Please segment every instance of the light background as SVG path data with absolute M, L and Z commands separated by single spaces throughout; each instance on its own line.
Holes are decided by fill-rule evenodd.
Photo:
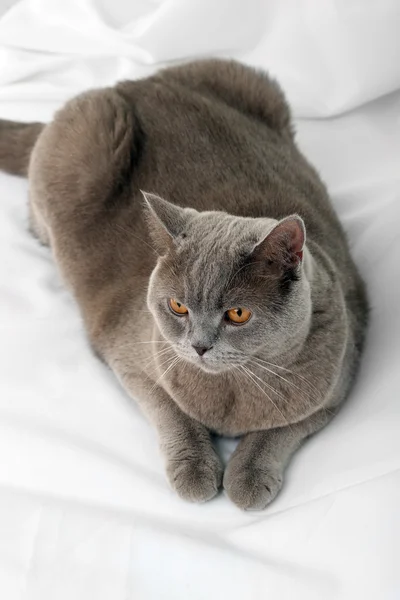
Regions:
M 168 490 L 154 432 L 107 371 L 90 353 L 75 304 L 62 285 L 48 251 L 37 244 L 26 231 L 27 182 L 0 173 L 0 597 L 6 600 L 104 600 L 203 599 L 212 596 L 239 599 L 391 600 L 400 598 L 400 578 L 398 568 L 400 529 L 400 324 L 399 251 L 400 195 L 400 2 L 385 0 L 248 0 L 169 0 L 148 2 L 113 0 L 23 0 L 0 18 L 0 117 L 46 121 L 67 98 L 84 89 L 110 84 L 119 79 L 142 76 L 171 61 L 209 55 L 232 56 L 267 69 L 279 78 L 294 108 L 299 143 L 326 180 L 336 208 L 348 233 L 355 258 L 367 282 L 372 304 L 372 321 L 360 378 L 344 410 L 330 426 L 304 446 L 288 469 L 285 486 L 279 498 L 263 513 L 243 514 L 222 496 L 204 506 L 187 505 Z

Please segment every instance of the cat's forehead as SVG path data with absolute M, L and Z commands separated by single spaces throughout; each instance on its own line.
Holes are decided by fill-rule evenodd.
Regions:
M 254 247 L 268 231 L 269 227 L 273 228 L 276 223 L 273 219 L 249 219 L 216 212 L 200 213 L 189 222 L 171 247 L 171 253 L 167 262 L 173 269 L 167 268 L 163 271 L 165 277 L 170 283 L 181 300 L 189 303 L 192 310 L 196 307 L 200 308 L 205 306 L 218 308 L 227 301 L 227 296 L 235 297 L 245 292 L 242 279 L 238 290 L 235 274 L 242 271 L 243 266 L 248 259 Z
M 184 234 L 174 253 L 176 262 L 179 266 L 179 271 L 191 289 L 205 287 L 217 289 L 223 285 L 225 280 L 240 258 L 243 234 L 240 222 L 236 219 L 224 215 L 219 219 L 212 215 L 205 215 L 195 223 L 190 224 Z
M 262 219 L 246 218 L 235 216 L 220 212 L 213 211 L 200 213 L 188 223 L 183 236 L 182 251 L 188 253 L 201 253 L 208 257 L 209 252 L 214 253 L 215 260 L 218 258 L 217 253 L 221 253 L 223 258 L 224 256 L 229 257 L 246 250 L 260 238 L 260 233 L 265 233 L 270 225 L 271 229 L 277 221 L 270 219 Z
M 203 214 L 197 221 L 189 226 L 175 251 L 175 261 L 178 285 L 186 301 L 190 303 L 191 308 L 205 306 L 221 307 L 226 298 L 226 294 L 234 291 L 234 275 L 240 269 L 247 257 L 253 235 L 254 220 L 248 220 L 223 214 L 219 215 L 213 214 Z
M 197 287 L 206 285 L 218 288 L 226 284 L 226 280 L 238 266 L 254 244 L 258 234 L 256 224 L 257 219 L 246 219 L 222 213 L 211 212 L 209 213 L 201 213 L 188 224 L 178 242 L 173 249 L 174 261 L 178 266 L 178 272 L 193 286 Z M 271 220 L 271 227 L 275 221 Z M 265 229 L 265 219 L 263 225 Z

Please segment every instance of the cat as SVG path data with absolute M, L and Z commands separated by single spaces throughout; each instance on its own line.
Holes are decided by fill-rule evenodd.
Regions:
M 92 348 L 106 362 L 157 429 L 170 485 L 182 498 L 203 503 L 215 496 L 222 485 L 230 499 L 241 509 L 263 510 L 279 493 L 287 460 L 306 438 L 329 423 L 350 391 L 360 359 L 368 320 L 368 305 L 364 284 L 352 260 L 345 235 L 331 204 L 324 184 L 296 146 L 289 108 L 279 85 L 266 74 L 233 61 L 205 60 L 168 68 L 147 79 L 121 82 L 114 87 L 86 92 L 68 102 L 49 124 L 0 122 L 0 169 L 29 178 L 29 208 L 31 229 L 43 244 L 49 244 L 63 279 L 77 300 Z M 212 435 L 241 437 L 225 469 L 213 446 Z

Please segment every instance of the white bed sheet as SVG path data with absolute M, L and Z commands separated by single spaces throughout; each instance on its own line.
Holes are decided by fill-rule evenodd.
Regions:
M 0 21 L 0 100 L 0 117 L 47 119 L 65 99 L 81 89 L 148 72 L 167 59 L 214 52 L 235 55 L 272 69 L 269 58 L 263 61 L 264 47 L 282 51 L 290 27 L 299 26 L 291 49 L 300 48 L 308 35 L 311 14 L 320 54 L 302 52 L 302 63 L 294 50 L 286 61 L 275 56 L 274 71 L 281 75 L 298 116 L 326 116 L 385 95 L 333 119 L 297 120 L 298 139 L 306 154 L 321 171 L 350 238 L 355 258 L 367 282 L 373 310 L 367 347 L 358 382 L 345 408 L 330 426 L 307 443 L 289 466 L 283 491 L 266 512 L 249 514 L 238 511 L 223 495 L 202 507 L 184 503 L 168 490 L 154 432 L 111 375 L 91 354 L 75 304 L 63 287 L 48 251 L 31 238 L 26 229 L 26 181 L 0 174 L 0 520 L 0 597 L 5 600 L 104 600 L 203 599 L 213 594 L 231 598 L 389 600 L 400 599 L 399 557 L 400 553 L 400 271 L 400 99 L 398 70 L 378 72 L 399 41 L 390 37 L 397 12 L 393 2 L 376 3 L 364 3 L 364 18 L 371 26 L 373 14 L 387 36 L 369 71 L 358 54 L 368 38 L 368 28 L 354 28 L 360 2 L 321 2 L 329 12 L 318 11 L 316 3 L 302 1 L 287 23 L 283 15 L 294 3 L 252 2 L 246 13 L 251 31 L 258 32 L 257 44 L 246 35 L 234 35 L 240 20 L 213 31 L 226 31 L 226 36 L 208 36 L 208 46 L 194 28 L 191 46 L 177 35 L 183 23 L 200 21 L 197 1 L 185 9 L 182 2 L 65 2 L 37 0 L 22 2 Z M 342 74 L 344 57 L 331 58 L 327 49 L 337 31 L 343 31 L 343 10 L 360 41 Z M 301 82 L 316 79 L 322 63 L 331 65 L 331 75 L 310 89 Z M 272 18 L 263 29 L 250 11 L 264 10 Z M 50 23 L 63 23 L 63 33 L 49 34 Z M 326 46 L 323 34 L 331 20 L 331 37 Z M 227 457 L 232 443 L 221 443 L 221 452 Z M 131 27 L 120 28 L 130 9 Z M 232 2 L 230 12 L 239 17 L 239 3 Z M 226 14 L 226 2 L 213 5 Z M 153 28 L 163 17 L 163 27 Z

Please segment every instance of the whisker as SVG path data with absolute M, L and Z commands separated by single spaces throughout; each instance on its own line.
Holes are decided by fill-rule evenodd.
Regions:
M 175 351 L 172 347 L 170 348 L 164 348 L 158 351 L 153 354 L 151 354 L 151 358 L 156 359 L 154 358 L 158 358 L 168 353 L 169 352 L 173 352 L 175 355 Z
M 176 356 L 174 352 L 173 355 L 159 356 L 161 357 L 154 357 L 154 359 L 157 358 L 164 358 L 165 360 L 159 364 L 155 364 L 155 365 L 147 376 L 149 378 L 156 373 L 159 368 L 168 363 L 176 358 Z
M 259 361 L 272 367 L 280 369 L 302 380 L 312 389 L 319 394 L 319 390 L 304 377 L 301 375 L 289 369 L 264 360 L 257 357 L 252 357 Z M 270 371 L 270 372 L 290 383 L 294 385 L 293 383 L 287 380 L 278 374 L 273 372 L 274 371 Z
M 152 387 L 150 391 L 151 394 L 164 376 L 182 360 L 180 357 L 176 357 L 178 358 L 173 359 L 173 361 L 162 374 L 157 380 Z
M 247 374 L 250 379 L 260 390 L 267 398 L 275 408 L 280 414 L 288 426 L 290 427 L 290 425 L 282 412 L 268 395 L 265 391 L 252 376 L 256 377 L 252 371 L 246 367 L 242 365 L 241 366 L 242 370 Z
M 287 403 L 288 403 L 288 399 L 277 390 L 270 384 L 260 378 L 253 372 L 253 375 L 258 379 L 263 382 L 264 386 L 265 385 L 278 396 Z M 257 367 L 264 368 L 266 368 L 258 364 L 250 361 L 250 364 L 252 364 Z M 268 371 L 272 373 L 274 373 L 273 372 L 266 369 Z M 292 382 L 287 382 L 290 383 Z
M 296 387 L 295 384 L 284 377 L 276 373 L 267 367 L 263 366 L 265 365 L 258 364 L 257 366 L 262 369 L 272 374 L 281 379 L 290 385 Z M 258 357 L 253 357 L 253 360 L 258 361 L 259 361 Z
M 287 368 L 279 366 L 264 360 L 257 357 L 252 358 L 256 360 L 282 370 L 293 376 L 298 378 L 308 385 L 311 391 L 315 392 L 315 396 L 309 392 L 310 394 L 309 399 L 317 402 L 321 402 L 322 400 L 320 391 L 303 376 Z M 273 375 L 283 380 L 293 387 L 300 393 L 303 391 L 294 383 L 270 369 L 260 364 L 256 363 L 259 368 L 264 369 Z M 323 406 L 320 408 L 324 410 L 328 413 L 334 415 L 335 413 L 329 409 Z M 310 408 L 315 408 L 315 403 L 313 402 L 309 402 Z M 304 396 L 302 396 L 305 400 Z
M 130 342 L 128 341 L 123 344 L 118 344 L 118 350 L 123 350 L 127 349 L 138 350 L 138 346 L 141 345 L 157 344 L 161 344 L 161 343 L 165 344 L 169 342 L 166 342 L 138 342 Z
M 166 340 L 167 341 L 150 341 L 136 342 L 133 344 L 131 345 L 144 344 L 169 344 L 170 342 Z

